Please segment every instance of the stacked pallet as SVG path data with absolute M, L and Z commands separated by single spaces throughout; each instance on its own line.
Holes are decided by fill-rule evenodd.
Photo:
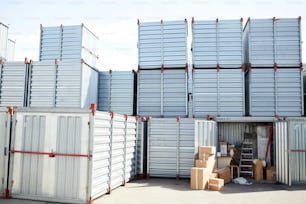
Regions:
M 216 147 L 214 146 L 200 146 L 199 149 L 199 157 L 195 162 L 195 167 L 191 168 L 191 180 L 190 185 L 191 189 L 196 190 L 203 190 L 207 189 L 214 190 L 222 190 L 224 186 L 224 180 L 219 178 L 217 173 L 213 173 L 216 171 L 216 161 L 215 157 L 216 151 Z

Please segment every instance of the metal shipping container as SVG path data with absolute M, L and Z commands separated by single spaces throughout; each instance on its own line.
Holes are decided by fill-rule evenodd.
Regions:
M 0 22 L 0 59 L 4 59 L 5 60 L 7 56 L 7 51 L 8 35 L 8 26 Z
M 27 102 L 28 79 L 29 70 L 28 63 L 26 62 L 8 62 L 0 64 L 0 85 L 1 83 L 0 90 L 1 88 L 0 95 L 0 106 L 26 106 Z
M 262 19 L 249 19 L 244 29 L 243 37 L 244 45 L 246 51 L 245 62 L 250 64 L 254 67 L 272 67 L 275 62 L 279 67 L 298 67 L 302 61 L 301 48 L 301 17 L 298 18 L 284 18 Z
M 136 171 L 138 176 L 143 177 L 145 173 L 144 170 L 144 166 L 145 146 L 144 142 L 146 133 L 145 123 L 145 119 L 144 117 L 138 118 L 137 131 L 137 139 L 136 158 L 136 166 L 137 170 Z
M 9 61 L 14 61 L 15 57 L 15 46 L 16 42 L 14 40 L 8 39 L 7 45 L 7 49 L 6 60 Z
M 141 70 L 138 74 L 138 79 L 137 87 L 138 91 L 137 98 L 137 111 L 138 115 L 143 116 L 165 117 L 186 116 L 188 115 L 188 88 L 187 84 L 188 80 L 188 72 L 184 69 L 167 69 L 163 70 Z
M 244 54 L 242 38 L 242 25 L 243 21 L 242 19 L 236 20 L 204 20 L 196 21 L 193 18 L 192 23 L 192 54 L 193 66 L 196 68 L 210 68 L 219 66 L 222 68 L 237 68 L 241 67 L 244 62 Z
M 241 116 L 245 115 L 245 101 L 244 78 L 244 73 L 243 69 L 194 69 L 193 74 L 193 90 L 192 94 L 193 98 L 193 114 L 195 117 L 218 116 Z
M 33 107 L 58 107 L 89 108 L 91 103 L 97 103 L 98 87 L 98 71 L 85 63 L 81 62 L 61 62 L 57 64 L 50 62 L 41 61 L 39 62 L 33 62 L 30 66 L 29 99 L 28 106 Z
M 181 68 L 186 67 L 187 62 L 187 41 L 188 29 L 187 20 L 183 21 L 172 21 L 150 22 L 146 22 L 142 23 L 138 22 L 138 60 L 139 68 L 142 69 L 163 68 L 161 67 L 170 68 Z
M 124 114 L 133 115 L 134 111 L 134 88 L 135 72 L 125 71 L 111 71 L 107 72 L 99 72 L 99 80 L 98 95 L 99 93 L 98 100 L 98 110 L 105 111 L 112 111 L 117 113 Z
M 91 66 L 95 67 L 97 62 L 97 45 L 98 37 L 94 34 L 86 27 L 82 24 L 82 25 L 65 26 L 51 27 L 41 27 L 40 38 L 40 55 L 39 57 L 40 61 L 57 59 L 63 61 L 77 61 L 82 59 Z
M 300 68 L 278 68 L 280 69 L 265 68 L 255 69 L 255 68 L 248 71 L 246 77 L 246 89 L 247 111 L 248 115 L 255 116 L 302 116 L 304 112 L 304 108 L 303 103 L 304 103 L 303 94 L 303 84 L 302 74 Z
M 122 115 L 112 114 L 81 109 L 39 109 L 31 108 L 29 109 L 17 109 L 13 117 L 13 135 L 10 149 L 11 157 L 10 162 L 9 189 L 13 198 L 17 198 L 72 203 L 88 203 L 129 180 L 135 174 L 130 170 L 134 169 L 134 157 L 136 138 L 136 121 L 134 117 L 127 118 Z M 115 174 L 122 171 L 122 174 Z
M 196 120 L 192 118 L 181 118 L 151 118 L 148 122 L 148 138 L 147 145 L 148 143 L 147 156 L 148 159 L 147 164 L 147 175 L 154 177 L 163 177 L 190 178 L 190 168 L 194 166 L 194 160 L 198 150 L 198 145 L 216 145 L 217 140 L 216 133 L 215 122 L 213 121 Z M 207 135 L 203 132 L 209 133 Z

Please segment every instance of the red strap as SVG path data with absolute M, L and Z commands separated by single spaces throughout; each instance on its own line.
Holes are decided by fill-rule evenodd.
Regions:
M 270 144 L 273 136 L 273 130 L 271 126 L 270 128 L 269 135 L 267 145 L 266 146 L 265 159 L 267 162 L 268 152 L 270 148 Z
M 41 155 L 48 155 L 50 157 L 60 156 L 75 157 L 84 157 L 91 158 L 92 156 L 93 155 L 81 154 L 65 154 L 61 153 L 45 152 L 34 152 L 30 151 L 16 150 L 12 150 L 9 152 L 14 153 L 28 154 Z
M 301 153 L 305 152 L 306 154 L 306 150 L 291 150 L 291 152 L 296 152 Z

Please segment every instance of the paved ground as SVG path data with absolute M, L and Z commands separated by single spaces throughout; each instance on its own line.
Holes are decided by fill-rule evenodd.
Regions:
M 183 180 L 177 181 L 173 179 L 151 179 L 149 180 L 138 180 L 127 184 L 126 187 L 120 187 L 114 190 L 111 195 L 105 195 L 94 201 L 94 204 L 120 204 L 124 203 L 131 204 L 192 204 L 198 204 L 202 203 L 209 204 L 263 204 L 275 204 L 273 203 L 282 204 L 306 204 L 306 185 L 296 185 L 292 187 L 289 187 L 285 185 L 271 184 L 262 184 L 256 183 L 249 186 L 244 186 L 232 183 L 225 186 L 224 191 L 219 192 L 213 191 L 193 191 L 189 189 L 189 180 Z M 8 200 L 0 200 L 0 204 L 48 204 L 45 202 L 37 202 L 12 199 Z

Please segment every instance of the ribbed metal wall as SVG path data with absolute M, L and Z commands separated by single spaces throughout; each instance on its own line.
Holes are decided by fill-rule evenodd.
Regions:
M 136 169 L 137 164 L 136 162 L 137 158 L 136 158 L 137 132 L 137 123 L 138 121 L 134 118 L 136 117 L 129 117 L 126 119 L 125 126 L 125 144 L 124 159 L 125 163 L 124 170 L 124 182 L 127 182 L 134 178 L 135 175 L 137 175 Z
M 137 139 L 136 158 L 137 162 L 136 166 L 137 170 L 137 175 L 142 176 L 140 177 L 144 176 L 145 172 L 144 171 L 144 160 L 145 152 L 144 145 L 145 127 L 145 118 L 141 117 L 143 118 L 139 118 L 137 124 Z
M 219 66 L 222 68 L 239 68 L 244 62 L 244 55 L 242 39 L 242 19 L 236 20 L 213 20 L 199 21 L 193 19 L 192 24 L 192 56 L 193 64 L 195 68 L 210 68 Z
M 105 111 L 112 111 L 116 113 L 124 114 L 133 115 L 134 110 L 134 85 L 135 73 L 131 71 L 111 71 L 109 72 L 99 72 L 98 103 L 98 110 Z
M 91 31 L 83 25 L 64 26 L 50 27 L 45 27 L 41 26 L 40 39 L 40 53 L 39 57 L 40 61 L 51 60 L 57 59 L 63 61 L 78 61 L 82 59 L 91 66 L 95 67 L 97 62 L 97 49 L 96 47 L 98 39 Z
M 0 97 L 0 105 L 3 106 L 21 106 L 21 107 L 26 105 L 27 90 L 28 70 L 28 66 L 26 63 L 22 62 L 7 62 L 7 63 L 0 65 L 0 82 L 1 86 Z
M 195 154 L 198 154 L 198 147 L 201 146 L 217 146 L 218 137 L 217 133 L 218 131 L 217 127 L 217 123 L 215 121 L 199 120 L 195 120 L 195 139 L 194 148 Z
M 193 73 L 193 115 L 196 117 L 206 117 L 207 115 L 216 116 L 241 116 L 245 115 L 245 106 L 244 73 L 241 69 L 195 69 Z
M 289 149 L 290 149 L 289 156 L 289 174 L 290 184 L 305 183 L 306 183 L 306 128 L 306 122 L 305 118 L 288 118 L 287 121 L 288 121 Z
M 263 68 L 253 69 L 247 73 L 247 87 L 246 91 L 247 99 L 247 111 L 249 115 L 256 116 L 302 116 L 304 113 L 304 109 L 303 102 L 304 104 L 303 93 L 303 82 L 301 70 L 298 68 L 283 68 L 275 69 Z
M 270 66 L 272 67 L 274 63 L 281 67 L 298 67 L 302 61 L 301 50 L 301 29 L 300 18 L 275 18 L 271 19 L 249 19 L 244 29 L 244 43 L 246 54 L 245 62 L 252 64 L 252 67 L 266 67 Z
M 168 68 L 184 68 L 188 62 L 187 57 L 187 37 L 188 31 L 187 20 L 183 21 L 172 21 L 150 22 L 140 22 L 138 28 L 138 62 L 140 69 L 154 69 L 163 67 Z
M 188 88 L 187 84 L 188 78 L 187 72 L 183 69 L 168 69 L 164 70 L 141 70 L 138 74 L 138 85 L 137 83 L 138 90 L 137 109 L 138 115 L 144 116 L 148 116 L 161 117 L 159 116 L 169 117 L 184 116 L 188 115 Z

